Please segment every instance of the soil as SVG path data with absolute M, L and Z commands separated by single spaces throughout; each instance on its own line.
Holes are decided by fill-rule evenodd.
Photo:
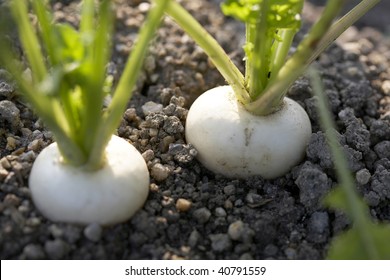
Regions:
M 0 69 L 0 259 L 325 259 L 330 240 L 352 224 L 343 213 L 322 207 L 321 200 L 337 183 L 329 151 L 325 142 L 324 134 L 319 127 L 316 106 L 308 80 L 304 75 L 291 88 L 288 94 L 306 109 L 312 122 L 313 131 L 304 161 L 284 176 L 274 180 L 265 180 L 257 176 L 246 180 L 229 179 L 208 171 L 197 162 L 195 147 L 185 141 L 184 132 L 186 115 L 191 102 L 205 90 L 226 83 L 201 49 L 167 17 L 152 45 L 141 76 L 117 134 L 129 141 L 143 154 L 151 173 L 150 194 L 143 208 L 128 222 L 109 227 L 92 224 L 85 227 L 48 221 L 36 209 L 31 200 L 28 185 L 28 175 L 34 160 L 41 150 L 53 141 L 52 135 L 23 101 L 9 74 Z M 384 29 L 376 29 L 366 25 L 350 29 L 315 62 L 321 73 L 342 144 L 351 170 L 355 176 L 358 190 L 370 207 L 372 219 L 379 221 L 390 221 L 390 40 Z M 243 70 L 242 49 L 244 30 L 241 24 L 221 15 L 217 1 L 185 1 L 185 6 L 217 39 L 239 67 Z M 142 1 L 118 0 L 114 52 L 109 71 L 118 77 L 149 5 Z M 58 20 L 76 23 L 79 6 L 74 0 L 53 3 Z M 309 5 L 305 18 L 309 19 L 317 10 Z M 386 8 L 381 13 L 386 16 Z

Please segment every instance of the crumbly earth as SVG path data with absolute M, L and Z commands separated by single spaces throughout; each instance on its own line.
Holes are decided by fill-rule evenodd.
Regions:
M 190 143 L 186 143 L 184 135 L 185 119 L 191 102 L 205 90 L 223 84 L 224 80 L 212 65 L 200 48 L 167 17 L 153 44 L 131 101 L 117 133 L 132 143 L 143 155 L 151 173 L 150 194 L 143 208 L 129 222 L 104 228 L 95 223 L 84 227 L 52 222 L 41 216 L 32 203 L 28 186 L 28 175 L 35 158 L 43 148 L 53 141 L 52 135 L 22 100 L 9 74 L 0 69 L 0 259 L 324 259 L 330 242 L 333 237 L 350 226 L 350 221 L 343 213 L 322 207 L 321 200 L 337 183 L 329 151 L 325 142 L 324 134 L 319 127 L 315 101 L 307 77 L 301 77 L 287 93 L 306 109 L 312 122 L 313 132 L 304 161 L 283 177 L 273 180 L 265 180 L 259 177 L 242 180 L 229 179 L 207 171 L 196 160 L 197 152 Z M 351 170 L 356 178 L 358 190 L 370 207 L 372 218 L 379 221 L 390 221 L 390 39 L 385 33 L 369 27 L 351 28 L 315 62 L 321 73 L 342 144 Z M 216 1 L 186 1 L 185 6 L 217 39 L 242 70 L 242 47 L 244 31 L 241 25 L 221 15 Z M 110 72 L 118 76 L 148 7 L 143 1 L 117 0 L 117 19 L 114 50 Z M 54 4 L 57 19 L 77 23 L 76 11 L 80 8 L 73 0 Z

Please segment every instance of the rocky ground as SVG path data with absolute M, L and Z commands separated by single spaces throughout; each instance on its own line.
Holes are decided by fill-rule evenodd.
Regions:
M 320 203 L 323 196 L 337 184 L 329 151 L 325 142 L 324 134 L 319 128 L 315 103 L 307 77 L 301 77 L 289 91 L 289 96 L 299 102 L 307 111 L 312 122 L 313 132 L 304 161 L 283 177 L 273 180 L 266 180 L 256 177 L 245 180 L 228 179 L 205 170 L 195 158 L 197 152 L 184 138 L 185 119 L 191 102 L 205 90 L 225 83 L 200 48 L 167 17 L 152 46 L 133 98 L 118 130 L 118 134 L 132 143 L 143 155 L 151 173 L 150 195 L 143 208 L 128 222 L 107 228 L 94 224 L 83 227 L 48 221 L 36 210 L 31 200 L 27 182 L 32 163 L 41 150 L 53 141 L 52 136 L 21 99 L 8 73 L 0 69 L 0 259 L 325 259 L 330 239 L 350 226 L 350 222 L 343 213 L 323 208 Z M 358 190 L 370 207 L 372 217 L 379 221 L 390 221 L 390 41 L 384 24 L 380 30 L 369 27 L 351 28 L 319 58 L 316 64 L 322 75 L 333 114 L 338 126 L 339 136 L 348 160 L 350 169 L 356 177 Z M 242 26 L 222 16 L 216 1 L 186 1 L 186 6 L 217 39 L 241 69 L 243 53 L 241 46 L 244 34 Z M 130 50 L 140 23 L 144 18 L 149 4 L 134 0 L 118 0 L 114 53 L 110 70 L 115 75 L 120 75 L 125 57 Z M 57 19 L 76 23 L 78 5 L 73 0 L 54 3 Z M 308 8 L 307 19 L 316 11 Z

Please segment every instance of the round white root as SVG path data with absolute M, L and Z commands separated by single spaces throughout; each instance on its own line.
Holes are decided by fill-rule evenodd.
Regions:
M 278 112 L 265 116 L 256 116 L 248 112 L 237 100 L 230 86 L 221 86 L 210 90 L 202 94 L 192 105 L 188 114 L 186 124 L 186 139 L 188 143 L 192 143 L 198 151 L 198 159 L 205 167 L 214 172 L 233 178 L 245 178 L 250 176 L 259 175 L 267 179 L 273 179 L 285 174 L 302 160 L 311 134 L 311 126 L 309 118 L 303 108 L 296 102 L 288 98 L 284 98 L 284 105 Z
M 106 164 L 100 169 L 92 172 L 71 166 L 62 163 L 60 154 L 56 143 L 51 144 L 42 151 L 34 162 L 29 181 L 33 202 L 43 215 L 52 221 L 82 224 L 98 223 L 102 225 L 109 225 L 126 221 L 143 205 L 148 195 L 149 187 L 149 173 L 145 162 L 142 156 L 131 144 L 117 136 L 112 137 L 106 148 Z

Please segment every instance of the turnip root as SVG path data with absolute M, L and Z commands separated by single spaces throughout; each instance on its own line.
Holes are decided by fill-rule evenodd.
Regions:
M 300 162 L 304 156 L 306 147 L 311 134 L 311 126 L 310 121 L 306 113 L 298 103 L 286 97 L 281 110 L 266 116 L 259 116 L 249 113 L 237 99 L 230 86 L 222 86 L 210 90 L 201 95 L 192 105 L 188 114 L 186 125 L 186 138 L 198 151 L 198 159 L 205 167 L 214 172 L 228 177 L 245 178 L 250 176 L 259 175 L 269 180 L 283 175 Z
M 143 205 L 147 197 L 149 188 L 149 174 L 145 161 L 138 151 L 127 141 L 113 135 L 105 150 L 105 163 L 103 167 L 94 171 L 89 171 L 63 163 L 56 143 L 51 144 L 41 152 L 34 163 L 29 179 L 29 184 L 35 205 L 43 215 L 53 221 L 80 224 L 98 223 L 102 225 L 108 225 L 126 221 Z

